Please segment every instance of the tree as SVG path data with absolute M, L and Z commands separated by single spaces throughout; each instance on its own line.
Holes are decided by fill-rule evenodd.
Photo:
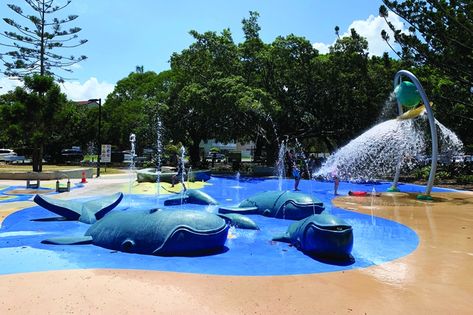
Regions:
M 218 127 L 223 125 L 223 122 L 239 118 L 228 114 L 235 103 L 216 103 L 213 98 L 216 90 L 223 85 L 232 83 L 225 81 L 228 77 L 235 76 L 238 72 L 239 63 L 237 47 L 234 43 L 230 31 L 226 29 L 219 34 L 215 32 L 208 32 L 201 34 L 195 31 L 189 33 L 194 37 L 195 42 L 178 54 L 174 53 L 171 58 L 171 67 L 176 79 L 171 91 L 169 105 L 172 110 L 165 125 L 178 122 L 181 128 L 171 130 L 173 139 L 181 142 L 189 147 L 191 160 L 194 165 L 199 164 L 199 144 L 201 140 L 224 138 L 226 134 Z
M 137 137 L 137 143 L 138 149 L 153 147 L 156 141 L 156 125 L 154 122 L 157 115 L 164 116 L 168 109 L 167 102 L 170 88 L 173 79 L 171 71 L 164 71 L 158 74 L 152 71 L 137 71 L 131 73 L 125 78 L 117 82 L 113 92 L 109 94 L 103 108 L 104 126 L 104 140 L 117 146 L 123 149 L 130 147 L 129 137 L 130 133 L 135 133 Z
M 385 18 L 389 27 L 394 33 L 394 38 L 408 54 L 412 55 L 417 63 L 433 65 L 457 81 L 473 86 L 473 2 L 469 1 L 455 0 L 448 1 L 442 0 L 416 1 L 417 0 L 396 1 L 383 0 L 384 4 L 380 8 L 380 15 Z M 396 29 L 392 23 L 387 20 L 388 9 L 409 23 L 409 34 Z
M 435 112 L 440 111 L 446 120 L 451 120 L 453 129 L 458 132 L 464 141 L 472 143 L 471 130 L 473 126 L 473 94 L 470 90 L 473 86 L 473 2 L 464 0 L 435 0 L 419 1 L 415 0 L 397 1 L 382 0 L 384 4 L 379 9 L 380 15 L 385 18 L 388 26 L 394 33 L 394 39 L 402 48 L 402 58 L 417 66 L 426 67 L 425 71 L 421 70 L 420 74 L 427 74 L 420 80 L 437 80 L 426 84 L 432 87 L 426 91 L 431 94 Z M 386 19 L 390 11 L 403 19 L 409 24 L 409 33 L 402 32 Z M 385 33 L 384 39 L 388 39 Z
M 7 123 L 5 130 L 8 136 L 17 146 L 33 148 L 33 171 L 38 172 L 42 172 L 42 161 L 44 145 L 49 142 L 52 136 L 59 133 L 64 133 L 64 125 L 60 123 L 60 115 L 62 110 L 67 102 L 66 96 L 60 92 L 60 87 L 54 83 L 53 78 L 48 76 L 33 75 L 24 77 L 24 88 L 18 88 L 6 98 L 6 102 L 0 108 L 2 117 Z
M 64 30 L 63 26 L 75 20 L 79 16 L 75 15 L 70 15 L 63 19 L 51 17 L 69 5 L 72 1 L 67 1 L 64 5 L 60 6 L 54 4 L 54 0 L 25 0 L 33 14 L 25 13 L 22 8 L 13 4 L 6 4 L 9 8 L 30 24 L 23 25 L 10 18 L 2 19 L 15 30 L 11 31 L 5 31 L 1 34 L 8 40 L 0 45 L 13 50 L 0 54 L 0 57 L 4 64 L 5 68 L 4 73 L 8 76 L 22 77 L 36 73 L 43 75 L 53 76 L 60 81 L 64 80 L 64 77 L 55 72 L 59 69 L 68 72 L 72 72 L 71 66 L 87 58 L 83 55 L 79 57 L 61 55 L 57 51 L 66 48 L 72 48 L 85 44 L 88 40 L 78 40 L 78 34 L 82 29 L 78 27 L 72 27 Z

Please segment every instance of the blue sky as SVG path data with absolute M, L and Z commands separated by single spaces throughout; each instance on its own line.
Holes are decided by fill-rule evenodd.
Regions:
M 383 20 L 377 16 L 381 1 L 375 0 L 297 0 L 293 1 L 271 0 L 236 0 L 232 1 L 216 0 L 176 0 L 172 1 L 152 0 L 131 1 L 127 0 L 73 0 L 60 16 L 77 13 L 79 17 L 73 24 L 82 28 L 79 37 L 90 41 L 79 48 L 65 50 L 65 54 L 86 55 L 89 59 L 80 63 L 69 76 L 73 79 L 63 85 L 63 90 L 72 99 L 85 99 L 105 96 L 112 91 L 115 83 L 133 71 L 137 65 L 143 65 L 145 70 L 161 71 L 169 68 L 169 58 L 173 52 L 179 52 L 188 47 L 193 41 L 188 32 L 193 29 L 199 32 L 212 31 L 219 32 L 227 27 L 231 30 L 235 43 L 243 41 L 243 33 L 241 29 L 241 20 L 249 15 L 249 11 L 259 11 L 260 37 L 269 44 L 279 35 L 285 36 L 292 33 L 306 38 L 323 53 L 335 40 L 334 27 L 338 25 L 342 35 L 354 27 L 363 35 L 367 37 L 370 45 L 370 53 L 378 55 L 390 49 L 381 41 L 379 34 L 382 28 L 387 28 Z M 21 1 L 5 0 L 1 5 L 2 17 L 15 17 L 18 22 L 23 23 L 5 4 L 14 2 L 26 10 L 26 4 Z M 0 76 L 0 93 L 4 93 L 17 83 Z M 0 31 L 7 30 L 7 25 L 1 21 Z M 395 24 L 402 25 L 398 18 L 392 17 Z M 65 0 L 55 0 L 60 3 Z

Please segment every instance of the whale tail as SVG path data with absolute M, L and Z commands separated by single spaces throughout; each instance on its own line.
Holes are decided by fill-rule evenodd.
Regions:
M 40 195 L 39 194 L 34 197 L 34 202 L 44 208 L 69 220 L 77 220 L 86 223 L 91 224 L 100 219 L 117 206 L 121 201 L 123 197 L 123 193 L 119 192 L 114 194 L 89 201 L 83 202 L 68 200 L 64 200 L 56 199 Z

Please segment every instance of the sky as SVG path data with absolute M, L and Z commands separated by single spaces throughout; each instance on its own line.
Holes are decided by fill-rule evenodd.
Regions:
M 357 32 L 368 39 L 370 55 L 380 55 L 391 50 L 380 38 L 381 29 L 389 30 L 384 20 L 377 15 L 381 0 L 298 0 L 291 1 L 275 0 L 236 0 L 232 1 L 216 0 L 139 0 L 135 1 L 123 0 L 72 0 L 71 4 L 55 16 L 62 18 L 73 13 L 80 16 L 69 26 L 78 26 L 83 30 L 78 34 L 80 39 L 87 39 L 88 43 L 77 48 L 63 50 L 63 54 L 76 56 L 87 55 L 88 59 L 74 66 L 72 74 L 67 74 L 69 80 L 60 86 L 71 100 L 85 100 L 93 98 L 105 98 L 111 92 L 118 81 L 128 76 L 138 66 L 143 66 L 145 71 L 159 72 L 169 69 L 169 59 L 173 52 L 179 53 L 194 41 L 188 31 L 195 30 L 202 33 L 208 31 L 220 32 L 224 29 L 229 28 L 236 44 L 242 42 L 244 38 L 240 22 L 249 16 L 249 11 L 257 11 L 260 15 L 258 22 L 261 28 L 260 36 L 265 43 L 271 43 L 278 36 L 295 35 L 305 37 L 322 53 L 328 52 L 328 47 L 336 41 L 334 29 L 337 24 L 340 28 L 340 36 L 348 35 L 351 28 L 355 28 Z M 23 8 L 26 14 L 28 7 L 24 1 L 14 0 L 2 0 L 0 6 L 0 17 L 14 18 L 16 22 L 25 25 L 25 21 L 5 5 L 12 2 Z M 0 94 L 5 93 L 21 83 L 0 74 Z M 397 16 L 391 14 L 389 18 L 397 27 L 403 29 L 407 28 Z M 0 31 L 12 30 L 2 19 L 0 23 Z M 55 0 L 59 4 L 66 0 Z M 4 48 L 0 46 L 0 51 L 5 52 Z M 0 43 L 6 42 L 1 37 Z

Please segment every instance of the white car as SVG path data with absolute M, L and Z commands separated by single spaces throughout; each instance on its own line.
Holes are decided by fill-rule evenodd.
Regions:
M 0 161 L 4 161 L 9 160 L 13 157 L 13 158 L 17 157 L 17 153 L 15 152 L 11 149 L 0 149 Z

